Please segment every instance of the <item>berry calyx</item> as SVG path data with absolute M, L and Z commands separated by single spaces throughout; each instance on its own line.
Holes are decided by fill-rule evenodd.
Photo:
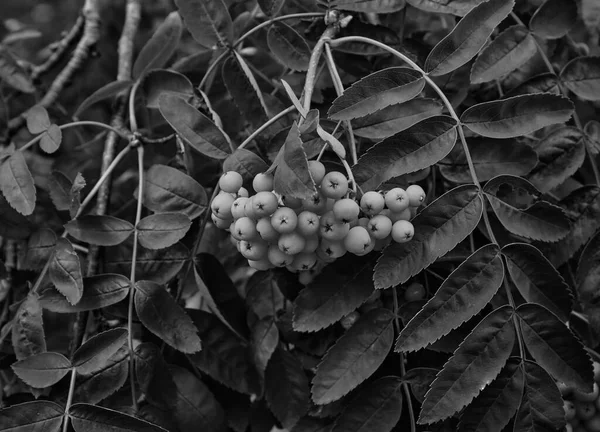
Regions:
M 392 212 L 398 213 L 401 212 L 409 207 L 409 198 L 407 193 L 404 189 L 400 188 L 394 188 L 385 193 L 385 203 L 388 209 Z
M 370 219 L 367 225 L 367 228 L 372 238 L 379 240 L 382 240 L 386 238 L 391 234 L 392 228 L 392 222 L 387 216 L 383 215 L 377 215 Z
M 255 215 L 260 218 L 261 217 L 268 216 L 272 214 L 277 210 L 278 204 L 278 200 L 274 193 L 266 191 L 262 191 L 257 193 L 253 198 L 253 206 Z
M 287 207 L 281 207 L 275 211 L 271 217 L 271 223 L 274 229 L 278 232 L 282 234 L 290 233 L 294 231 L 297 225 L 298 221 L 298 217 L 295 212 L 291 209 Z
M 295 255 L 301 252 L 304 248 L 306 244 L 306 240 L 299 233 L 295 232 L 289 232 L 281 235 L 278 241 L 278 246 L 280 250 L 284 253 L 288 255 Z
M 392 238 L 395 242 L 400 243 L 404 243 L 409 241 L 413 238 L 414 234 L 414 227 L 411 222 L 403 220 L 399 220 L 394 223 L 392 227 L 392 233 L 391 231 Z
M 379 193 L 374 191 L 367 191 L 362 197 L 360 201 L 360 207 L 365 214 L 372 216 L 380 213 L 384 209 L 385 205 L 385 200 L 383 196 Z
M 326 197 L 336 199 L 340 199 L 347 193 L 348 189 L 348 180 L 345 175 L 339 172 L 335 171 L 331 171 L 324 176 L 321 182 L 320 186 L 322 194 Z
M 318 232 L 320 223 L 318 215 L 310 211 L 305 210 L 298 215 L 298 219 L 297 228 L 298 232 L 305 236 L 310 236 Z
M 344 223 L 339 222 L 331 210 L 321 217 L 320 221 L 320 225 L 319 232 L 322 238 L 327 240 L 334 241 L 339 241 L 343 239 L 348 233 L 350 229 L 349 225 Z

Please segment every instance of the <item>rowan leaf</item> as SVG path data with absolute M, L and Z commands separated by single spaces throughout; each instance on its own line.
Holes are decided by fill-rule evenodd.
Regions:
M 489 0 L 479 4 L 469 11 L 459 22 L 450 33 L 433 48 L 426 60 L 424 68 L 427 73 L 434 76 L 448 74 L 466 63 L 478 54 L 496 27 L 509 15 L 514 5 L 514 0 Z
M 64 238 L 59 238 L 57 241 L 54 254 L 51 260 L 49 268 L 49 276 L 56 289 L 64 296 L 71 305 L 76 305 L 81 299 L 83 292 L 83 283 L 82 272 L 79 258 L 70 241 Z
M 251 343 L 254 361 L 259 372 L 264 375 L 269 361 L 276 349 L 279 343 L 279 332 L 276 323 L 272 317 L 269 317 L 258 320 L 251 330 Z
M 27 128 L 31 134 L 36 135 L 46 131 L 51 125 L 51 121 L 48 112 L 44 106 L 40 105 L 35 105 L 27 110 L 24 115 L 25 117 Z
M 125 328 L 114 328 L 95 335 L 88 340 L 73 353 L 72 363 L 78 373 L 86 375 L 93 373 L 106 366 L 107 361 L 126 343 L 128 332 Z
M 76 380 L 76 385 L 73 397 L 73 401 L 93 404 L 97 404 L 117 391 L 123 386 L 127 379 L 129 371 L 129 350 L 125 343 L 122 347 L 106 361 L 103 367 L 90 374 L 85 374 L 78 373 Z
M 36 197 L 36 189 L 33 178 L 21 151 L 17 151 L 0 163 L 0 188 L 10 206 L 20 213 L 26 216 L 32 214 L 35 207 Z
M 530 29 L 538 36 L 547 39 L 557 39 L 566 35 L 576 24 L 578 17 L 578 11 L 576 2 L 568 0 L 546 0 L 540 5 L 531 18 L 529 22 Z
M 30 292 L 24 300 L 19 306 L 14 316 L 12 328 L 12 345 L 17 360 L 22 360 L 26 358 L 46 351 L 46 345 L 43 321 L 43 312 L 37 293 Z
M 416 351 L 433 343 L 474 316 L 486 306 L 503 282 L 503 267 L 499 248 L 495 245 L 489 244 L 481 248 L 468 257 L 463 263 L 454 270 L 442 284 L 434 295 L 405 326 L 400 333 L 396 341 L 395 350 L 407 352 Z
M 451 14 L 459 16 L 464 16 L 477 5 L 483 2 L 485 0 L 455 0 L 451 2 L 440 2 L 437 0 L 407 0 L 408 4 L 418 9 L 428 12 Z
M 283 309 L 286 300 L 281 292 L 276 275 L 272 272 L 256 272 L 251 276 L 246 284 L 246 288 L 245 295 L 246 303 L 251 311 L 260 319 L 277 316 L 278 312 Z
M 86 243 L 102 246 L 114 246 L 119 244 L 126 240 L 134 230 L 134 226 L 130 222 L 108 215 L 84 215 L 65 224 L 65 228 L 68 233 L 76 239 Z
M 158 426 L 135 417 L 104 407 L 83 403 L 78 403 L 71 406 L 67 413 L 70 419 L 75 432 L 123 432 L 127 431 L 144 432 L 167 432 L 166 430 Z
M 415 228 L 415 235 L 411 241 L 403 244 L 395 243 L 385 248 L 375 267 L 374 278 L 375 288 L 380 289 L 406 282 L 409 278 L 415 275 L 452 249 L 472 232 L 477 225 L 482 215 L 482 202 L 479 196 L 477 188 L 473 185 L 465 185 L 454 188 L 431 203 L 426 207 L 411 221 Z
M 191 225 L 191 220 L 184 214 L 173 212 L 168 213 L 156 213 L 142 219 L 135 228 L 138 232 L 138 240 L 141 245 L 148 249 L 162 249 L 173 245 L 183 238 L 188 231 Z
M 600 100 L 600 57 L 577 57 L 566 64 L 560 73 L 560 79 L 568 89 L 584 100 Z
M 561 91 L 558 84 L 558 77 L 552 72 L 546 72 L 532 77 L 511 90 L 505 94 L 505 98 L 509 98 L 514 96 L 541 93 L 547 93 L 560 95 Z
M 282 7 L 286 0 L 258 0 L 258 4 L 261 10 L 268 16 L 275 16 L 280 11 Z
M 113 97 L 126 90 L 132 87 L 134 83 L 130 80 L 117 81 L 113 81 L 105 85 L 94 92 L 81 103 L 73 115 L 73 117 L 77 118 L 90 107 L 99 102 Z
M 175 3 L 183 20 L 185 25 L 195 40 L 201 45 L 207 48 L 213 49 L 216 47 L 223 48 L 233 42 L 233 29 L 232 20 L 226 5 L 222 0 L 176 0 Z
M 266 172 L 269 168 L 266 162 L 260 157 L 253 152 L 242 148 L 238 148 L 230 155 L 225 160 L 223 164 L 223 172 L 234 171 L 241 174 L 245 185 L 250 186 L 255 176 L 260 173 Z
M 35 92 L 35 88 L 28 74 L 19 64 L 12 54 L 10 50 L 3 45 L 0 45 L 0 79 L 15 89 L 24 93 L 31 93 Z
M 162 69 L 153 69 L 144 74 L 141 88 L 142 87 L 145 98 L 146 107 L 157 109 L 159 108 L 159 100 L 162 93 L 170 93 L 184 98 L 194 96 L 194 88 L 192 84 L 186 76 L 175 71 Z
M 28 357 L 12 364 L 11 367 L 17 376 L 27 384 L 35 388 L 43 388 L 51 386 L 55 384 L 59 381 L 71 370 L 72 366 L 70 361 L 60 353 L 52 352 L 43 352 Z
M 317 367 L 316 373 L 312 381 L 311 393 L 313 402 L 318 405 L 324 405 L 340 399 L 372 375 L 384 361 L 388 354 L 393 342 L 393 315 L 388 309 L 376 308 L 362 315 L 358 320 L 327 352 Z
M 294 28 L 282 22 L 274 22 L 269 28 L 267 34 L 267 41 L 269 48 L 276 57 L 285 67 L 298 71 L 306 71 L 308 68 L 311 52 L 307 42 Z
M 0 409 L 0 430 L 14 432 L 28 432 L 37 430 L 41 430 L 51 432 L 58 432 L 63 422 L 64 414 L 64 408 L 53 401 L 39 400 L 17 404 Z

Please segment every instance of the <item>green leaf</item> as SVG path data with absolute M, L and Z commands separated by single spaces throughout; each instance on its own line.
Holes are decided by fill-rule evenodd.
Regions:
M 245 299 L 249 309 L 260 319 L 276 316 L 278 312 L 284 308 L 285 299 L 280 290 L 275 276 L 273 272 L 255 272 L 249 279 L 246 285 Z
M 288 351 L 279 346 L 275 351 L 268 364 L 265 373 L 265 397 L 272 412 L 283 425 L 286 428 L 291 429 L 307 411 L 309 407 L 310 397 L 308 380 L 297 357 L 292 354 Z
M 363 387 L 355 398 L 347 405 L 342 413 L 336 420 L 331 432 L 364 432 L 368 431 L 387 432 L 392 430 L 400 418 L 402 410 L 402 394 L 401 390 L 402 382 L 400 378 L 393 376 L 387 376 L 379 379 L 370 383 Z
M 51 123 L 48 112 L 43 106 L 39 105 L 35 105 L 27 110 L 24 115 L 26 120 L 27 129 L 28 129 L 30 133 L 36 135 L 46 131 L 50 127 Z
M 184 214 L 172 212 L 170 213 L 158 213 L 146 217 L 141 220 L 136 227 L 138 234 L 138 241 L 144 247 L 150 249 L 162 249 L 173 245 L 183 238 L 188 231 L 191 225 L 191 220 Z
M 392 178 L 417 171 L 433 165 L 449 154 L 455 144 L 457 136 L 456 121 L 448 116 L 436 116 L 427 118 L 405 130 L 385 139 L 369 149 L 358 161 L 353 170 L 355 178 L 362 190 L 366 191 L 375 189 L 384 182 Z
M 367 259 L 349 254 L 326 266 L 320 274 L 305 288 L 299 293 L 294 302 L 293 317 L 293 327 L 295 331 L 304 332 L 314 332 L 332 325 L 349 313 L 355 310 L 369 298 L 373 292 L 372 272 L 374 261 L 373 257 Z
M 59 381 L 71 370 L 72 366 L 70 361 L 60 353 L 52 352 L 43 352 L 13 363 L 11 367 L 17 376 L 27 384 L 35 388 L 43 388 L 51 386 L 55 384 Z
M 59 171 L 53 171 L 48 178 L 47 183 L 51 199 L 57 210 L 62 211 L 70 210 L 74 209 L 76 211 L 80 204 L 80 191 L 86 186 L 82 176 L 78 173 L 74 181 L 71 181 L 66 175 Z M 71 211 L 71 216 L 73 216 L 73 211 Z
M 502 248 L 502 254 L 507 258 L 508 270 L 519 291 L 527 302 L 538 303 L 547 308 L 555 314 L 564 322 L 568 321 L 572 307 L 573 298 L 568 286 L 561 275 L 547 259 L 540 250 L 531 245 L 524 243 L 512 243 Z
M 45 133 L 44 131 L 39 144 L 41 149 L 46 153 L 51 154 L 58 150 L 61 144 L 62 140 L 62 133 L 60 128 L 56 124 L 52 124 Z
M 152 36 L 145 44 L 139 53 L 133 66 L 132 73 L 133 78 L 136 80 L 142 77 L 149 71 L 153 69 L 162 69 L 176 50 L 181 38 L 183 27 L 180 15 L 176 12 L 171 12 L 164 20 Z
M 256 322 L 256 323 L 251 330 L 251 335 L 253 358 L 258 370 L 263 375 L 270 359 L 279 344 L 279 331 L 273 318 L 268 317 Z
M 580 98 L 586 100 L 600 100 L 600 57 L 577 57 L 566 64 L 560 73 L 560 78 L 566 87 Z
M 94 92 L 83 101 L 73 115 L 73 117 L 77 118 L 90 107 L 100 101 L 111 98 L 128 89 L 133 86 L 133 81 L 129 80 L 119 80 L 108 83 Z
M 24 93 L 31 93 L 35 92 L 35 88 L 29 76 L 22 68 L 11 53 L 9 49 L 2 45 L 0 45 L 0 79 L 15 89 Z
M 411 391 L 416 400 L 422 405 L 426 394 L 431 384 L 439 372 L 439 369 L 422 367 L 418 367 L 409 369 L 402 378 L 404 382 L 409 382 Z
M 155 69 L 146 73 L 143 79 L 142 87 L 146 100 L 146 107 L 157 109 L 159 108 L 159 98 L 162 93 L 170 93 L 184 98 L 194 96 L 194 89 L 192 84 L 186 76 L 177 72 L 171 70 Z
M 167 432 L 166 430 L 158 426 L 132 416 L 114 410 L 99 406 L 82 403 L 73 404 L 69 409 L 68 414 L 75 432 L 124 432 L 128 431 L 135 432 Z
M 93 373 L 85 375 L 78 374 L 76 380 L 75 392 L 73 398 L 74 402 L 83 402 L 93 404 L 97 404 L 101 401 L 114 393 L 122 387 L 127 379 L 129 371 L 129 351 L 127 345 L 123 345 L 113 356 L 108 359 L 103 367 Z
M 0 163 L 0 188 L 6 199 L 12 207 L 20 213 L 26 216 L 32 214 L 35 207 L 36 195 L 36 189 L 33 178 L 21 151 L 16 151 L 9 157 Z
M 175 406 L 175 402 L 177 398 L 177 388 L 160 348 L 152 343 L 146 342 L 137 346 L 135 350 L 135 370 L 136 378 L 145 397 L 152 405 L 164 410 L 170 410 Z
M 521 329 L 524 343 L 535 360 L 556 379 L 586 392 L 592 392 L 593 376 L 592 363 L 582 344 L 560 320 L 557 316 L 544 307 L 534 303 L 527 303 L 517 307 L 517 313 L 521 321 Z
M 158 103 L 160 112 L 175 131 L 190 144 L 193 149 L 209 157 L 216 159 L 225 159 L 230 153 L 229 139 L 224 132 L 207 117 L 179 96 L 171 93 L 161 93 Z
M 497 26 L 509 15 L 514 5 L 514 0 L 489 0 L 476 6 L 466 14 L 450 33 L 433 48 L 425 62 L 425 71 L 434 76 L 447 74 L 463 65 L 477 55 Z
M 473 185 L 465 185 L 454 188 L 434 201 L 426 207 L 411 221 L 415 227 L 415 235 L 411 241 L 403 244 L 395 243 L 385 248 L 375 267 L 374 280 L 376 289 L 386 288 L 405 282 L 452 249 L 475 229 L 482 215 L 482 201 L 478 193 L 478 189 Z
M 64 411 L 62 407 L 56 403 L 51 401 L 39 400 L 17 404 L 1 409 L 0 410 L 0 431 L 19 432 L 45 431 L 50 432 L 58 432 L 63 422 Z
M 573 103 L 565 97 L 551 94 L 528 94 L 489 102 L 485 102 L 472 106 L 463 112 L 460 119 L 463 124 L 472 131 L 483 136 L 494 138 L 510 138 L 528 134 L 549 125 L 568 121 L 573 112 Z
M 527 28 L 521 25 L 515 25 L 505 30 L 486 47 L 481 52 L 474 63 L 471 72 L 471 83 L 477 84 L 491 81 L 500 78 L 521 66 L 537 53 L 536 43 L 534 38 Z
M 311 53 L 307 42 L 295 29 L 282 22 L 274 22 L 269 28 L 267 35 L 267 39 L 268 47 L 280 62 L 287 68 L 297 71 L 307 71 Z
M 570 127 L 565 127 L 553 131 L 535 144 L 534 148 L 538 155 L 539 159 L 539 163 L 529 175 L 529 181 L 537 187 L 542 192 L 548 192 L 565 182 L 569 178 L 581 167 L 585 158 L 585 138 L 583 132 L 576 128 Z
M 83 292 L 83 283 L 82 272 L 78 255 L 74 250 L 70 241 L 64 238 L 58 238 L 54 254 L 50 263 L 49 270 L 49 275 L 50 279 L 58 291 L 65 296 L 68 302 L 72 305 L 76 305 L 81 299 Z
M 376 308 L 362 315 L 359 319 L 327 352 L 317 367 L 316 374 L 312 381 L 312 399 L 316 405 L 323 405 L 337 400 L 351 391 L 374 373 L 387 357 L 393 342 L 394 333 L 392 325 L 393 315 L 388 309 Z
M 168 293 L 164 287 L 155 282 L 147 281 L 138 281 L 135 285 L 136 290 L 134 299 L 136 312 L 143 325 L 162 340 L 175 349 L 184 353 L 193 353 L 201 350 L 202 346 L 195 326 L 190 318 L 182 308 L 176 303 L 174 298 Z
M 234 171 L 241 174 L 245 185 L 250 186 L 255 176 L 260 173 L 266 172 L 269 168 L 266 162 L 260 157 L 251 151 L 242 148 L 238 148 L 230 155 L 225 160 L 223 164 L 223 172 Z
M 27 218 L 23 215 L 17 212 L 7 201 L 1 193 L 0 196 L 0 235 L 8 239 L 19 240 L 26 240 L 30 235 L 34 229 L 34 224 Z
M 334 0 L 328 3 L 339 10 L 347 10 L 357 12 L 383 14 L 396 12 L 402 10 L 406 5 L 405 0 Z
M 520 236 L 531 239 L 552 242 L 565 237 L 570 230 L 570 222 L 563 210 L 559 207 L 542 200 L 537 200 L 532 204 L 522 208 L 518 208 L 497 196 L 500 188 L 512 187 L 513 191 L 524 191 L 531 196 L 535 197 L 539 196 L 539 191 L 528 181 L 519 177 L 506 175 L 501 175 L 489 180 L 483 189 L 494 212 L 504 227 L 511 232 Z
M 204 47 L 213 49 L 216 47 L 222 48 L 230 44 L 233 40 L 233 27 L 231 17 L 223 0 L 176 0 L 175 3 L 184 21 L 185 25 L 197 42 Z
M 578 17 L 578 10 L 576 2 L 568 0 L 547 0 L 540 5 L 531 18 L 529 24 L 530 29 L 538 36 L 547 39 L 557 39 L 566 35 L 576 24 Z
M 84 215 L 65 224 L 65 228 L 68 233 L 76 239 L 86 243 L 102 246 L 114 246 L 119 244 L 126 240 L 134 230 L 134 226 L 129 222 L 112 216 L 104 215 Z
M 426 395 L 418 422 L 420 424 L 428 424 L 443 420 L 453 415 L 469 404 L 478 393 L 500 373 L 511 353 L 516 337 L 513 319 L 514 310 L 511 306 L 505 305 L 488 314 L 467 337 L 461 344 L 436 377 Z
M 463 412 L 458 428 L 459 432 L 496 431 L 500 432 L 510 421 L 512 417 L 519 407 L 524 387 L 524 375 L 520 359 L 509 359 L 506 365 L 499 374 L 479 395 Z
M 440 115 L 442 111 L 442 106 L 436 99 L 422 98 L 416 98 L 401 104 L 391 105 L 366 116 L 353 120 L 352 124 L 354 134 L 358 136 L 375 140 L 384 139 L 407 129 L 419 122 L 427 118 Z
M 344 91 L 342 95 L 335 99 L 327 114 L 331 120 L 348 120 L 369 115 L 388 106 L 405 102 L 415 98 L 423 89 L 425 82 L 421 74 L 411 68 L 399 67 L 391 67 L 371 74 L 363 78 Z
M 519 409 L 516 415 L 514 426 L 514 432 L 533 432 L 551 430 L 560 430 L 566 425 L 563 407 L 563 401 L 560 392 L 551 376 L 539 365 L 529 360 L 523 360 L 524 382 L 524 390 Z
M 22 360 L 33 355 L 39 354 L 46 351 L 46 344 L 43 323 L 42 309 L 37 293 L 30 292 L 18 308 L 13 319 L 12 332 L 12 344 L 15 355 L 18 360 Z
M 146 207 L 155 212 L 175 212 L 185 214 L 192 220 L 198 217 L 206 210 L 208 202 L 207 194 L 202 186 L 191 177 L 184 173 L 174 168 L 164 165 L 155 164 L 149 169 L 144 178 L 144 183 L 143 192 L 144 198 L 143 202 Z
M 554 73 L 548 72 L 531 77 L 527 80 L 505 94 L 505 98 L 521 95 L 540 93 L 548 93 L 560 95 L 561 91 L 558 84 L 558 78 Z
M 477 5 L 483 2 L 483 0 L 454 0 L 450 2 L 441 2 L 437 0 L 407 0 L 408 4 L 414 7 L 427 12 L 450 14 L 461 16 L 465 15 Z
M 126 342 L 128 333 L 126 329 L 122 328 L 116 328 L 105 331 L 94 336 L 85 342 L 82 346 L 77 349 L 73 355 L 72 362 L 78 373 L 87 375 L 97 371 L 105 366 L 107 362 Z
M 56 234 L 50 228 L 41 228 L 34 232 L 29 238 L 27 243 L 26 262 L 26 267 L 30 269 L 40 270 L 51 256 L 57 239 Z
M 101 274 L 89 277 L 83 279 L 83 295 L 77 304 L 73 305 L 66 300 L 64 296 L 52 288 L 41 291 L 40 302 L 43 308 L 53 312 L 62 313 L 72 313 L 100 309 L 117 303 L 124 299 L 128 294 L 131 287 L 129 278 L 118 274 Z
M 286 0 L 258 0 L 258 4 L 261 10 L 269 17 L 274 16 L 280 11 L 282 7 Z

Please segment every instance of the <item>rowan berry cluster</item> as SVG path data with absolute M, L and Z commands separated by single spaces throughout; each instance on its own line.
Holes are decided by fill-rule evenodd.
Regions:
M 381 250 L 392 241 L 402 243 L 410 241 L 415 233 L 410 220 L 417 208 L 425 200 L 425 193 L 419 185 L 411 185 L 406 189 L 394 188 L 385 192 L 366 192 L 358 202 L 350 197 L 348 178 L 341 172 L 333 171 L 327 172 L 324 165 L 317 161 L 309 161 L 308 168 L 317 187 L 317 193 L 308 200 L 282 196 L 273 191 L 273 178 L 270 174 L 262 173 L 255 176 L 252 183 L 255 194 L 251 196 L 243 184 L 242 175 L 233 171 L 225 172 L 219 180 L 220 193 L 211 202 L 212 221 L 219 228 L 229 231 L 239 251 L 254 269 L 263 270 L 275 267 L 286 267 L 293 272 L 310 270 L 318 262 L 329 263 L 349 252 L 361 256 L 375 250 Z
M 563 406 L 567 423 L 566 432 L 600 432 L 600 399 L 599 395 L 600 371 L 600 363 L 594 361 L 594 384 L 592 393 L 584 393 L 578 390 L 572 388 L 562 383 L 557 383 L 564 400 Z

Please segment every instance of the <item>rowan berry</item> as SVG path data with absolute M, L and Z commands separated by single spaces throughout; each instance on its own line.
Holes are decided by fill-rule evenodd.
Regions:
M 227 219 L 223 219 L 217 216 L 216 214 L 212 213 L 211 218 L 212 221 L 215 226 L 220 229 L 227 230 L 231 224 L 232 220 L 231 218 Z
M 313 252 L 301 252 L 295 256 L 293 261 L 291 265 L 295 270 L 299 271 L 303 271 L 310 270 L 316 264 L 317 258 L 316 254 Z
M 316 251 L 316 250 L 319 246 L 320 239 L 318 235 L 314 234 L 307 237 L 305 237 L 305 246 L 302 252 L 306 252 L 307 253 Z
M 232 217 L 232 205 L 235 199 L 230 193 L 220 192 L 213 200 L 211 204 L 211 209 L 213 213 L 217 216 L 222 219 L 228 219 Z
M 278 205 L 278 200 L 274 193 L 267 191 L 262 191 L 254 195 L 252 201 L 255 215 L 260 218 L 260 217 L 269 216 L 274 213 L 277 209 Z
M 286 254 L 279 249 L 278 245 L 271 245 L 268 249 L 267 255 L 268 259 L 274 266 L 279 267 L 285 267 L 289 265 L 293 262 L 293 256 Z
M 371 216 L 378 214 L 384 209 L 385 205 L 385 200 L 383 196 L 379 193 L 374 191 L 367 191 L 362 197 L 360 201 L 360 206 L 363 212 L 368 215 Z
M 576 411 L 575 406 L 573 402 L 566 399 L 563 403 L 563 408 L 565 415 L 566 422 L 567 421 L 571 421 L 576 415 Z
M 393 224 L 391 234 L 394 241 L 398 243 L 404 243 L 409 241 L 413 238 L 414 234 L 414 227 L 411 222 L 403 220 L 399 220 Z
M 243 183 L 243 179 L 241 175 L 237 172 L 233 171 L 229 171 L 224 173 L 220 178 L 218 184 L 221 190 L 225 192 L 233 193 L 237 193 L 240 188 L 241 188 Z
M 296 231 L 287 233 L 281 235 L 278 241 L 278 246 L 280 250 L 286 254 L 291 255 L 295 255 L 301 252 L 304 248 L 306 244 L 306 240 L 299 233 L 295 232 Z
M 588 402 L 576 401 L 575 404 L 576 413 L 580 420 L 584 421 L 589 419 L 593 417 L 596 413 L 596 407 L 592 402 Z
M 317 252 L 317 254 L 319 250 L 323 251 L 325 256 L 331 259 L 336 259 L 342 257 L 347 251 L 342 241 L 333 241 L 322 238 L 321 243 Z
M 248 259 L 253 260 L 259 260 L 263 258 L 267 255 L 268 247 L 265 241 L 259 240 L 253 240 L 249 241 L 243 240 L 240 243 L 240 251 L 243 256 Z
M 247 189 L 243 187 L 241 187 L 237 192 L 237 197 L 243 197 L 247 198 L 249 197 L 249 193 Z
M 326 170 L 324 165 L 319 161 L 308 161 L 308 169 L 311 176 L 316 185 L 319 185 L 325 175 Z
M 264 271 L 274 267 L 272 263 L 266 258 L 264 258 L 260 260 L 252 260 L 248 259 L 248 264 L 250 267 L 260 271 Z
M 348 233 L 350 229 L 349 225 L 344 223 L 339 222 L 335 217 L 332 211 L 330 211 L 323 215 L 320 220 L 320 225 L 319 232 L 322 238 L 332 241 L 338 241 L 343 239 Z
M 360 212 L 360 208 L 356 201 L 352 199 L 348 198 L 344 198 L 339 200 L 334 203 L 333 208 L 333 213 L 336 219 L 344 223 L 348 223 L 357 220 Z
M 273 190 L 273 186 L 274 180 L 273 175 L 264 173 L 258 173 L 254 178 L 252 182 L 252 187 L 256 192 L 271 191 Z
M 311 197 L 302 201 L 303 208 L 316 214 L 320 215 L 326 212 L 327 202 L 327 198 L 320 193 L 316 193 Z
M 406 190 L 409 200 L 409 205 L 412 207 L 417 207 L 424 203 L 426 196 L 425 192 L 421 186 L 415 184 L 409 186 Z
M 387 216 L 379 214 L 375 216 L 369 220 L 367 227 L 370 234 L 374 239 L 381 240 L 387 238 L 390 234 L 392 230 L 392 222 Z
M 298 220 L 297 229 L 301 234 L 305 236 L 309 236 L 315 234 L 319 231 L 319 227 L 320 223 L 318 215 L 310 211 L 305 210 L 298 214 Z
M 368 231 L 363 227 L 357 226 L 351 229 L 350 229 L 343 241 L 344 242 L 344 246 L 348 252 L 352 253 L 357 255 L 362 254 L 372 246 L 373 241 L 370 236 Z
M 385 202 L 388 209 L 392 212 L 398 213 L 401 212 L 409 207 L 409 199 L 407 194 L 405 190 L 401 188 L 394 188 L 385 193 Z
M 255 238 L 258 234 L 256 228 L 256 223 L 251 219 L 247 217 L 242 217 L 235 222 L 234 229 L 235 234 L 239 239 L 244 240 L 251 240 Z
M 347 193 L 348 189 L 348 180 L 345 175 L 339 172 L 335 171 L 331 171 L 324 176 L 322 180 L 320 185 L 322 194 L 326 197 L 336 199 L 340 199 Z
M 270 217 L 263 217 L 257 221 L 256 225 L 256 229 L 260 238 L 267 242 L 272 243 L 277 241 L 280 234 L 273 228 Z
M 234 201 L 231 207 L 231 213 L 233 218 L 237 220 L 238 219 L 245 216 L 245 205 L 247 200 L 248 202 L 248 198 L 244 197 L 239 197 L 234 200 Z
M 277 209 L 271 217 L 271 223 L 274 229 L 278 232 L 282 234 L 287 233 L 294 231 L 297 225 L 298 221 L 298 217 L 295 212 L 291 209 L 287 207 L 282 207 Z

